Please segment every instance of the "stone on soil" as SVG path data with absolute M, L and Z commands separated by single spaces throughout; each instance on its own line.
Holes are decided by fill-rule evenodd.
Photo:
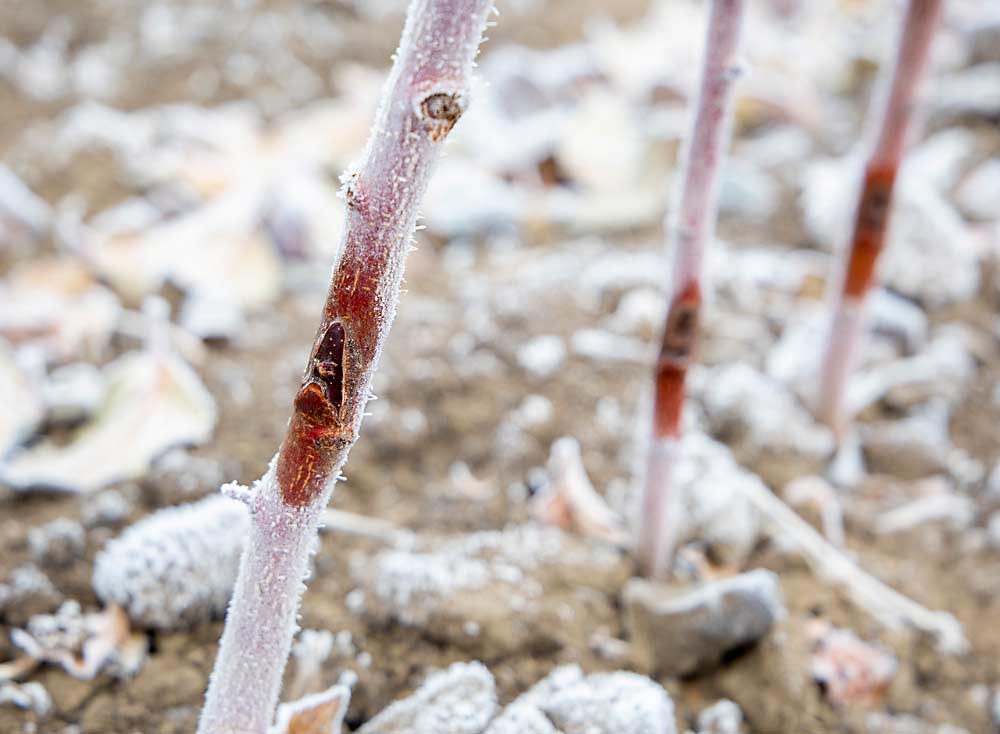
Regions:
M 359 729 L 359 734 L 481 734 L 495 713 L 497 702 L 493 677 L 481 663 L 454 663 L 446 670 L 433 673 L 412 695 L 389 706 Z
M 630 672 L 623 671 L 585 675 L 577 665 L 559 667 L 510 704 L 490 725 L 485 734 L 675 734 L 676 730 L 672 700 L 664 689 L 649 678 Z
M 627 626 L 637 655 L 647 668 L 666 675 L 686 675 L 717 665 L 728 651 L 755 643 L 766 635 L 784 612 L 778 577 L 770 571 L 759 569 L 730 578 L 711 582 L 692 590 L 678 590 L 638 578 L 629 581 L 623 592 Z

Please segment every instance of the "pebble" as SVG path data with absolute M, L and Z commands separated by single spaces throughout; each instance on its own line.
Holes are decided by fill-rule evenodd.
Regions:
M 740 734 L 743 715 L 739 706 L 733 701 L 726 699 L 721 699 L 700 712 L 697 718 L 698 734 Z
M 948 433 L 948 413 L 940 405 L 934 405 L 902 420 L 888 421 L 865 426 L 861 432 L 862 443 L 870 472 L 887 473 L 902 479 L 917 479 L 946 472 L 948 467 L 948 450 L 951 445 Z
M 623 592 L 623 601 L 626 608 L 626 623 L 635 649 L 648 668 L 667 675 L 685 675 L 713 666 L 719 662 L 727 651 L 753 643 L 765 636 L 779 618 L 785 616 L 778 577 L 770 571 L 758 569 L 731 578 L 710 582 L 692 590 L 677 590 L 639 578 L 630 579 Z
M 445 670 L 434 673 L 409 697 L 394 703 L 374 717 L 358 730 L 359 734 L 481 734 L 498 708 L 494 679 L 491 674 L 480 662 L 466 663 L 454 663 Z
M 540 335 L 529 340 L 518 349 L 517 358 L 519 364 L 532 375 L 539 378 L 545 378 L 554 373 L 564 362 L 566 355 L 566 348 L 561 338 L 554 335 Z
M 631 672 L 622 671 L 585 675 L 577 665 L 567 665 L 556 669 L 509 705 L 490 725 L 485 734 L 637 734 L 676 734 L 673 701 L 661 686 L 648 678 Z
M 992 515 L 988 522 L 987 528 L 989 543 L 995 550 L 1000 551 L 1000 511 Z
M 54 611 L 59 605 L 63 597 L 46 575 L 35 566 L 27 565 L 15 569 L 4 584 L 0 584 L 0 614 L 8 624 L 21 628 L 34 616 Z
M 42 566 L 57 567 L 66 567 L 83 555 L 85 544 L 85 530 L 79 522 L 66 518 L 59 518 L 39 527 L 33 528 L 28 532 L 28 544 L 34 560 Z
M 956 193 L 956 202 L 963 213 L 976 220 L 989 221 L 995 220 L 998 216 L 996 202 L 1000 196 L 1000 159 L 993 158 L 983 163 L 975 169 L 963 180 Z

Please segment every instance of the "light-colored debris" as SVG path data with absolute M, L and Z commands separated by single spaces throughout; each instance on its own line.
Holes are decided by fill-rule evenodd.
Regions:
M 755 455 L 761 451 L 784 453 L 817 461 L 824 461 L 834 451 L 834 440 L 829 430 L 816 422 L 808 412 L 783 385 L 759 372 L 745 362 L 722 364 L 706 371 L 692 387 L 704 405 L 711 432 L 733 437 L 732 443 L 745 445 L 745 450 Z
M 580 356 L 597 362 L 608 363 L 626 362 L 651 365 L 653 354 L 649 345 L 639 339 L 615 334 L 599 329 L 580 329 L 571 336 L 571 346 L 574 353 Z
M 594 88 L 582 98 L 561 132 L 555 152 L 556 161 L 574 182 L 586 189 L 612 192 L 621 199 L 621 192 L 633 189 L 640 180 L 647 148 L 632 112 L 627 106 L 626 99 L 605 89 Z
M 24 231 L 28 235 L 34 238 L 45 234 L 50 227 L 52 216 L 51 207 L 39 197 L 12 171 L 5 165 L 0 164 L 0 242 L 7 243 L 17 241 L 18 230 Z
M 936 80 L 931 101 L 934 111 L 938 115 L 949 117 L 962 116 L 976 116 L 994 118 L 1000 113 L 1000 102 L 991 91 L 996 89 L 1000 83 L 1000 62 L 980 64 L 942 76 Z
M 845 534 L 844 530 L 843 509 L 836 491 L 827 481 L 820 477 L 813 475 L 797 478 L 785 486 L 783 494 L 787 503 L 794 508 L 809 507 L 817 512 L 823 534 L 829 542 L 838 547 L 844 547 Z
M 747 158 L 732 157 L 724 168 L 720 182 L 719 197 L 719 215 L 737 217 L 745 221 L 760 223 L 765 222 L 774 216 L 779 204 L 779 190 L 770 173 L 763 170 Z
M 340 734 L 350 701 L 350 689 L 342 685 L 336 685 L 321 693 L 317 693 L 302 697 L 292 702 L 278 705 L 275 725 L 270 729 L 270 734 Z
M 85 546 L 86 534 L 82 525 L 77 521 L 67 518 L 59 518 L 42 526 L 31 529 L 28 534 L 28 545 L 33 557 L 39 565 L 60 567 L 69 565 L 82 558 Z
M 30 656 L 26 655 L 22 656 L 0 664 L 0 683 L 17 680 L 27 675 L 38 667 L 39 662 Z
M 35 566 L 29 565 L 15 568 L 6 581 L 0 585 L 0 613 L 10 625 L 25 625 L 33 616 L 54 611 L 63 599 L 63 597 L 46 575 Z
M 975 504 L 970 498 L 951 492 L 933 494 L 913 500 L 893 509 L 884 512 L 875 518 L 875 531 L 881 534 L 890 534 L 908 531 L 925 524 L 935 522 L 943 522 L 954 531 L 962 531 L 971 526 L 976 514 Z
M 863 641 L 853 631 L 836 628 L 826 623 L 817 621 L 810 632 L 814 640 L 814 647 L 809 660 L 809 673 L 820 686 L 826 697 L 832 704 L 873 706 L 884 696 L 895 675 L 898 665 L 891 652 Z
M 121 307 L 116 296 L 96 281 L 80 260 L 63 256 L 59 258 L 42 258 L 23 262 L 7 274 L 0 285 L 0 334 L 16 345 L 30 343 L 43 347 L 46 363 L 77 358 L 95 359 L 101 356 L 108 344 L 121 314 Z
M 412 545 L 414 536 L 412 532 L 389 521 L 380 518 L 370 517 L 331 508 L 327 508 L 324 513 L 321 531 L 340 533 L 371 539 L 393 546 L 404 547 Z
M 103 377 L 99 369 L 91 363 L 80 362 L 58 367 L 51 371 L 41 390 L 48 420 L 55 423 L 73 423 L 81 420 L 92 414 L 98 407 L 104 395 L 105 386 Z
M 685 430 L 674 472 L 674 483 L 682 498 L 682 512 L 678 529 L 678 544 L 693 542 L 706 543 L 712 556 L 720 562 L 738 567 L 744 563 L 760 537 L 761 528 L 758 513 L 737 488 L 740 483 L 758 481 L 757 477 L 737 464 L 727 446 L 713 440 L 699 430 Z
M 18 363 L 13 352 L 8 349 L 5 342 L 0 338 L 0 405 L 6 406 L 0 413 L 0 462 L 15 447 L 31 435 L 36 429 L 44 416 L 44 407 L 42 397 L 36 386 Z
M 990 517 L 987 523 L 987 531 L 990 544 L 995 550 L 1000 551 L 1000 512 L 996 512 Z
M 519 347 L 517 354 L 518 363 L 533 376 L 537 378 L 545 378 L 551 376 L 564 362 L 566 355 L 566 348 L 561 338 L 554 335 L 540 335 L 532 338 Z
M 733 701 L 726 699 L 722 699 L 700 711 L 697 718 L 698 734 L 740 734 L 743 715 L 739 706 Z
M 635 652 L 647 669 L 669 675 L 685 675 L 716 665 L 728 651 L 759 641 L 785 613 L 778 578 L 773 572 L 760 569 L 734 577 L 710 582 L 693 589 L 676 589 L 638 578 L 631 579 L 625 587 L 622 595 L 626 613 L 626 621 Z
M 623 671 L 585 675 L 577 665 L 569 665 L 557 668 L 510 704 L 490 724 L 484 734 L 634 734 L 675 734 L 674 707 L 669 696 L 660 685 L 641 675 Z
M 434 673 L 409 697 L 394 703 L 370 720 L 358 730 L 358 734 L 481 734 L 497 709 L 497 699 L 493 677 L 481 663 L 455 663 L 445 670 Z
M 515 651 L 564 635 L 567 631 L 548 613 L 547 600 L 586 589 L 594 590 L 594 599 L 609 602 L 603 595 L 612 595 L 628 574 L 630 564 L 616 548 L 606 544 L 587 542 L 549 526 L 530 524 L 509 527 L 502 531 L 484 531 L 440 539 L 418 538 L 414 549 L 383 549 L 373 556 L 361 554 L 351 558 L 351 571 L 360 586 L 348 596 L 351 611 L 379 622 L 393 621 L 416 628 L 429 637 L 480 652 L 484 645 L 496 650 Z M 470 621 L 478 625 L 479 634 L 471 637 L 467 631 Z
M 129 527 L 118 538 L 111 540 L 95 559 L 93 586 L 98 596 L 106 602 L 119 604 L 137 625 L 161 629 L 179 629 L 220 616 L 224 612 L 230 598 L 249 525 L 249 516 L 245 505 L 222 496 L 212 495 L 198 502 L 160 510 Z
M 162 339 L 154 337 L 149 348 L 122 356 L 103 369 L 107 389 L 103 402 L 94 417 L 77 431 L 67 445 L 45 442 L 16 454 L 0 467 L 0 478 L 19 489 L 43 487 L 72 492 L 93 492 L 113 482 L 141 476 L 147 472 L 151 461 L 173 445 L 202 443 L 209 438 L 216 422 L 215 402 L 191 367 L 163 345 Z
M 940 329 L 924 350 L 910 357 L 873 366 L 859 373 L 847 389 L 846 401 L 852 414 L 860 411 L 879 400 L 905 391 L 905 407 L 910 407 L 937 398 L 946 400 L 950 404 L 956 403 L 964 395 L 965 387 L 974 374 L 975 364 L 961 333 L 955 330 Z
M 603 497 L 596 492 L 583 465 L 579 441 L 570 437 L 562 437 L 552 444 L 548 465 L 548 483 L 532 498 L 532 513 L 539 521 L 568 530 L 574 530 L 584 536 L 598 538 L 617 544 L 625 541 L 625 529 L 622 519 L 610 509 Z
M 302 629 L 293 644 L 290 657 L 294 662 L 294 676 L 287 689 L 287 697 L 294 700 L 319 690 L 322 686 L 320 681 L 322 666 L 330 656 L 334 645 L 334 635 L 328 630 Z
M 777 541 L 792 543 L 821 578 L 842 587 L 848 597 L 882 624 L 892 629 L 909 627 L 930 634 L 943 652 L 957 654 L 969 649 L 961 623 L 950 613 L 929 610 L 866 573 L 850 558 L 825 539 L 761 483 L 747 483 L 738 486 L 762 515 Z
M 996 221 L 1000 216 L 996 203 L 1000 198 L 1000 159 L 991 158 L 980 165 L 963 180 L 956 193 L 956 200 L 958 205 L 966 215 L 974 219 L 984 221 Z
M 83 519 L 86 526 L 95 527 L 116 525 L 124 520 L 132 510 L 132 506 L 123 494 L 115 490 L 105 490 L 93 495 L 91 499 L 86 505 L 83 512 Z
M 0 682 L 0 705 L 11 704 L 20 708 L 32 711 L 40 717 L 46 717 L 52 710 L 52 700 L 48 692 L 42 684 L 34 681 L 22 683 L 15 683 L 9 682 Z
M 948 468 L 948 456 L 951 446 L 948 409 L 939 400 L 926 406 L 917 413 L 906 418 L 866 425 L 861 430 L 862 443 L 870 471 L 882 472 L 905 479 L 916 479 L 946 472 Z
M 30 620 L 26 629 L 11 630 L 11 641 L 33 659 L 60 666 L 76 678 L 90 680 L 103 670 L 121 676 L 131 676 L 140 668 L 146 657 L 147 643 L 145 634 L 131 633 L 128 618 L 122 608 L 112 605 L 101 612 L 83 613 L 78 602 L 66 601 L 54 615 L 37 615 Z

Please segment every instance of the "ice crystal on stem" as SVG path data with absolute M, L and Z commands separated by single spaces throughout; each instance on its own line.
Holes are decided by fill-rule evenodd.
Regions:
M 317 529 L 337 478 L 357 437 L 381 348 L 394 316 L 404 264 L 414 230 L 418 206 L 443 141 L 467 106 L 470 75 L 492 0 L 412 0 L 402 37 L 361 165 L 344 181 L 347 218 L 342 253 L 335 269 L 316 338 L 294 406 L 286 437 L 266 474 L 244 498 L 251 508 L 251 528 L 198 730 L 199 734 L 263 734 L 271 721 L 291 643 L 309 557 L 316 544 Z
M 646 458 L 644 483 L 639 516 L 637 555 L 642 573 L 659 578 L 668 574 L 680 507 L 671 489 L 671 478 L 678 448 L 686 375 L 696 341 L 702 301 L 702 265 L 704 246 L 713 238 L 716 215 L 719 172 L 730 127 L 732 86 L 738 75 L 734 59 L 738 43 L 744 7 L 744 0 L 713 0 L 707 31 L 700 89 L 684 156 L 681 188 L 670 226 L 670 244 L 673 254 L 670 300 L 655 372 L 653 427 Z

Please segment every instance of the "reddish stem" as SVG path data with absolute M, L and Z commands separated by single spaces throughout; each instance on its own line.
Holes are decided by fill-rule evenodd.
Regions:
M 734 63 L 744 8 L 744 0 L 713 0 L 709 19 L 699 93 L 683 158 L 682 184 L 676 206 L 672 208 L 676 220 L 669 228 L 673 257 L 670 301 L 654 378 L 654 411 L 651 440 L 647 453 L 637 541 L 637 555 L 641 572 L 649 576 L 663 576 L 669 573 L 679 509 L 675 494 L 671 489 L 671 476 L 679 439 L 685 391 L 685 379 L 696 345 L 702 298 L 702 264 L 705 245 L 714 237 L 719 173 L 730 128 L 732 87 L 738 73 Z
M 872 118 L 876 125 L 856 205 L 853 227 L 839 282 L 835 292 L 835 304 L 821 369 L 818 414 L 839 435 L 843 435 L 848 419 L 844 414 L 844 392 L 859 351 L 864 328 L 864 303 L 875 282 L 878 260 L 884 248 L 891 210 L 895 180 L 904 152 L 917 90 L 926 70 L 933 35 L 941 10 L 941 0 L 910 0 L 902 27 L 895 62 L 882 95 L 880 115 Z
M 418 209 L 442 142 L 466 108 L 471 72 L 492 0 L 411 0 L 403 35 L 361 166 L 346 183 L 347 217 L 342 254 L 334 272 L 315 341 L 294 401 L 292 418 L 276 459 L 252 492 L 237 493 L 251 506 L 252 523 L 198 730 L 199 734 L 265 734 L 273 714 L 295 626 L 310 554 L 316 543 L 318 525 L 351 446 L 356 441 L 379 355 L 395 313 L 405 258 L 411 244 Z

